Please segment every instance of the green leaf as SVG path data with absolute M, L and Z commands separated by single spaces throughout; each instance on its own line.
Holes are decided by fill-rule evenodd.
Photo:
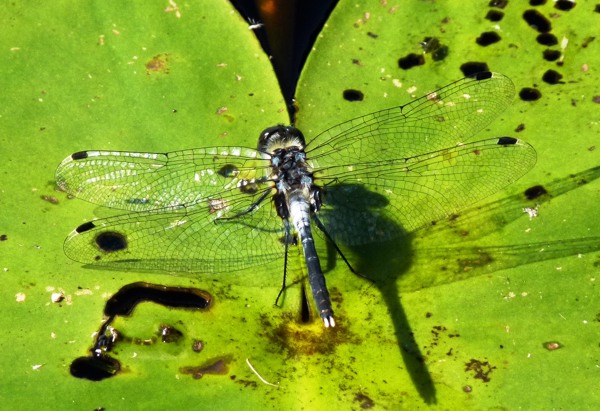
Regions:
M 304 325 L 299 321 L 300 287 L 288 289 L 281 309 L 272 307 L 280 282 L 279 271 L 273 273 L 273 287 L 259 288 L 201 278 L 85 269 L 63 256 L 62 243 L 70 229 L 106 211 L 54 191 L 54 169 L 67 154 L 86 149 L 161 151 L 216 145 L 255 145 L 258 134 L 266 126 L 287 122 L 286 109 L 268 61 L 245 23 L 224 0 L 189 4 L 104 1 L 90 6 L 68 1 L 37 5 L 11 3 L 0 18 L 5 31 L 0 43 L 6 61 L 0 68 L 4 91 L 0 96 L 0 141 L 2 186 L 0 226 L 3 286 L 1 356 L 3 400 L 7 407 L 80 409 L 165 408 L 233 409 L 420 408 L 435 400 L 440 408 L 597 408 L 600 401 L 597 390 L 599 299 L 595 284 L 598 261 L 598 136 L 596 92 L 598 58 L 597 41 L 592 41 L 595 17 L 593 6 L 580 3 L 570 12 L 554 10 L 552 2 L 536 9 L 546 16 L 556 13 L 552 31 L 559 39 L 568 36 L 562 67 L 541 58 L 544 47 L 535 42 L 538 33 L 522 20 L 523 6 L 509 3 L 503 20 L 494 24 L 484 18 L 489 8 L 483 4 L 414 2 L 397 6 L 378 1 L 355 3 L 342 1 L 334 11 L 304 69 L 297 94 L 299 125 L 308 139 L 331 125 L 376 110 L 402 104 L 461 77 L 459 66 L 467 60 L 483 62 L 514 80 L 518 90 L 536 84 L 543 98 L 535 102 L 518 101 L 481 136 L 514 135 L 527 141 L 538 150 L 537 167 L 511 187 L 447 221 L 417 232 L 404 241 L 346 251 L 375 273 L 376 286 L 352 275 L 331 252 L 328 278 L 339 326 L 326 331 L 319 322 Z M 141 303 L 131 317 L 121 318 L 113 325 L 131 339 L 118 344 L 114 354 L 125 368 L 115 377 L 96 383 L 72 378 L 68 367 L 75 358 L 89 354 L 106 299 L 124 285 L 138 280 L 207 289 L 215 298 L 210 311 L 198 313 Z M 448 58 L 406 71 L 397 67 L 398 58 L 423 51 L 418 43 L 433 35 L 450 48 Z M 160 324 L 172 324 L 186 336 L 182 343 L 142 345 L 140 339 L 156 339 Z M 220 359 L 226 366 L 226 375 L 205 375 L 200 380 L 182 372 L 183 367 L 211 365 Z M 474 42 L 481 32 L 497 30 L 503 40 L 484 48 Z M 549 85 L 539 79 L 550 68 L 563 73 L 565 84 Z M 527 201 L 521 193 L 535 185 L 543 185 L 549 194 Z M 351 88 L 364 92 L 364 102 L 345 102 L 341 92 Z M 198 354 L 189 349 L 193 339 L 202 339 L 206 347 Z M 530 219 L 521 209 L 538 204 L 538 217 Z M 51 293 L 64 290 L 66 300 L 52 304 Z M 279 388 L 262 383 L 246 361 L 247 357 L 257 373 Z M 514 131 L 521 122 L 526 128 L 518 134 Z
M 204 404 L 223 410 L 263 402 L 263 395 L 242 381 L 255 377 L 244 361 L 253 351 L 241 352 L 237 340 L 225 336 L 240 333 L 226 317 L 171 310 L 150 304 L 139 305 L 131 319 L 119 319 L 115 325 L 126 335 L 137 340 L 155 338 L 160 324 L 184 324 L 186 333 L 206 341 L 206 348 L 200 355 L 192 352 L 189 345 L 173 348 L 161 343 L 149 346 L 123 342 L 115 353 L 125 369 L 116 377 L 96 384 L 71 377 L 68 367 L 75 358 L 89 354 L 93 333 L 99 329 L 105 300 L 123 285 L 140 280 L 184 286 L 194 284 L 188 277 L 88 270 L 66 258 L 61 246 L 70 229 L 106 211 L 55 191 L 54 172 L 61 160 L 75 151 L 90 149 L 160 151 L 219 145 L 255 145 L 258 134 L 265 125 L 287 122 L 287 113 L 267 56 L 263 53 L 245 21 L 224 0 L 191 4 L 159 3 L 110 1 L 93 4 L 63 1 L 34 6 L 19 2 L 7 4 L 1 19 L 5 32 L 0 42 L 4 60 L 1 71 L 3 86 L 0 105 L 2 195 L 0 225 L 3 276 L 2 325 L 7 334 L 1 340 L 3 401 L 8 407 L 42 409 L 151 408 Z M 228 375 L 208 375 L 199 381 L 181 373 L 180 368 L 230 356 Z M 247 312 L 246 303 L 237 299 L 248 293 L 242 289 L 219 294 L 217 305 Z M 52 292 L 65 294 L 64 302 L 51 303 Z M 239 391 L 255 391 L 254 399 L 239 397 Z M 276 292 L 263 301 L 269 311 Z M 224 331 L 218 339 L 213 333 Z
M 599 172 L 597 110 L 593 84 L 598 82 L 597 74 L 587 68 L 599 62 L 587 27 L 593 19 L 593 6 L 579 4 L 570 12 L 555 11 L 550 3 L 537 9 L 545 17 L 557 12 L 552 33 L 568 40 L 562 64 L 545 61 L 541 55 L 546 48 L 535 41 L 538 33 L 524 22 L 522 5 L 508 4 L 503 20 L 495 24 L 484 18 L 491 9 L 483 4 L 413 2 L 400 4 L 372 1 L 360 5 L 343 1 L 334 11 L 308 59 L 299 83 L 297 124 L 307 136 L 359 115 L 407 103 L 462 76 L 460 66 L 468 62 L 486 62 L 490 69 L 511 77 L 518 89 L 535 86 L 542 94 L 540 101 L 528 102 L 516 98 L 513 106 L 481 133 L 480 138 L 511 135 L 532 143 L 538 154 L 537 166 L 516 184 L 443 222 L 414 232 L 410 239 L 353 250 L 362 260 L 361 267 L 379 281 L 376 288 L 352 301 L 345 293 L 343 307 L 352 307 L 352 330 L 361 330 L 362 341 L 371 347 L 370 356 L 356 352 L 347 364 L 359 375 L 349 386 L 371 398 L 378 406 L 415 408 L 434 400 L 443 408 L 531 408 L 589 408 L 600 403 L 593 381 L 598 364 L 598 294 L 595 283 L 600 242 L 596 205 Z M 436 62 L 420 45 L 427 37 L 435 37 L 450 50 L 446 58 Z M 399 68 L 398 60 L 410 53 L 424 56 L 425 64 L 406 70 Z M 478 46 L 474 40 L 487 30 L 497 32 L 503 41 L 486 47 Z M 565 76 L 560 84 L 550 85 L 541 81 L 542 75 L 551 68 Z M 521 193 L 540 184 L 549 192 L 530 201 Z M 361 102 L 343 99 L 344 90 L 358 90 L 364 97 Z M 538 216 L 530 219 L 523 209 L 537 209 Z M 561 349 L 550 351 L 547 342 L 558 342 Z M 521 123 L 526 128 L 516 133 Z

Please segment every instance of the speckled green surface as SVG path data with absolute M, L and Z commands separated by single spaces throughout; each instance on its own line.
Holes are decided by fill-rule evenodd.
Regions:
M 297 124 L 308 138 L 339 121 L 403 103 L 462 77 L 460 66 L 467 61 L 481 62 L 511 78 L 518 89 L 536 86 L 543 98 L 533 102 L 516 101 L 482 136 L 514 135 L 531 143 L 539 154 L 536 167 L 516 184 L 460 213 L 458 218 L 415 233 L 409 241 L 364 249 L 365 262 L 398 270 L 394 281 L 372 286 L 350 275 L 340 262 L 328 277 L 340 326 L 326 332 L 320 323 L 298 325 L 299 288 L 289 289 L 282 310 L 271 307 L 281 278 L 274 272 L 272 287 L 260 288 L 209 282 L 194 278 L 84 269 L 64 256 L 61 243 L 72 228 L 106 211 L 54 191 L 54 168 L 69 153 L 84 149 L 163 151 L 219 144 L 254 146 L 258 132 L 268 125 L 286 122 L 287 115 L 268 62 L 247 27 L 226 2 L 214 0 L 210 5 L 178 4 L 179 14 L 168 4 L 104 2 L 91 8 L 68 1 L 32 7 L 27 3 L 11 3 L 3 17 L 0 116 L 1 185 L 0 256 L 3 278 L 1 360 L 2 403 L 21 409 L 173 409 L 358 409 L 369 407 L 384 409 L 593 409 L 598 407 L 597 380 L 599 331 L 598 260 L 598 136 L 598 41 L 591 40 L 600 15 L 589 2 L 578 2 L 572 11 L 555 10 L 553 1 L 534 9 L 549 19 L 559 43 L 567 38 L 562 65 L 544 60 L 536 32 L 521 17 L 527 7 L 510 1 L 501 22 L 486 21 L 487 1 L 467 6 L 453 2 L 413 2 L 405 6 L 372 0 L 361 5 L 342 1 L 331 17 L 307 63 L 297 91 Z M 133 338 L 151 338 L 161 323 L 176 324 L 187 339 L 179 345 L 120 344 L 114 354 L 125 367 L 119 376 L 97 383 L 72 378 L 68 365 L 92 346 L 91 334 L 99 328 L 104 301 L 124 284 L 140 280 L 210 289 L 216 304 L 203 315 L 142 303 L 131 318 L 118 320 L 115 326 Z M 433 35 L 449 48 L 448 57 L 435 63 L 427 54 L 425 65 L 402 71 L 396 61 L 410 53 L 422 53 L 420 42 Z M 198 380 L 182 373 L 180 367 L 205 364 L 220 357 L 227 360 L 227 375 L 207 375 Z M 484 48 L 474 40 L 487 30 L 498 32 L 502 41 Z M 550 193 L 535 200 L 524 200 L 523 191 L 540 184 Z M 348 88 L 362 90 L 364 102 L 347 102 L 340 96 Z M 562 84 L 550 85 L 541 80 L 549 68 L 562 73 Z M 188 345 L 194 337 L 205 341 L 205 350 L 193 354 Z M 246 357 L 264 378 L 279 388 L 263 384 L 246 364 Z M 52 291 L 63 290 L 68 299 L 52 304 Z M 538 205 L 538 217 L 530 219 L 521 209 Z M 549 351 L 547 342 L 558 342 L 561 348 Z M 42 196 L 56 197 L 58 204 L 43 200 Z

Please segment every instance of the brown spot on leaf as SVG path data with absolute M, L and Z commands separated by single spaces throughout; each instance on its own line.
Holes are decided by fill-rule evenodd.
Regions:
M 207 361 L 207 362 L 199 366 L 195 366 L 181 367 L 180 372 L 184 374 L 190 374 L 194 379 L 198 379 L 202 378 L 205 374 L 209 374 L 224 375 L 228 373 L 228 369 L 227 365 L 232 361 L 232 357 L 224 357 Z
M 168 74 L 169 72 L 169 63 L 168 54 L 160 54 L 155 56 L 145 64 L 147 74 L 155 73 Z
M 480 379 L 485 382 L 489 382 L 491 373 L 496 367 L 491 365 L 488 361 L 483 361 L 472 359 L 467 363 L 465 365 L 465 371 L 473 371 L 475 379 Z

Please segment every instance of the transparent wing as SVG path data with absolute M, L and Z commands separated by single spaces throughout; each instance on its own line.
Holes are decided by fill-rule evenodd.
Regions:
M 65 253 L 72 259 L 87 264 L 123 269 L 222 273 L 280 260 L 284 252 L 284 234 L 282 221 L 273 208 L 271 199 L 273 184 L 266 176 L 270 166 L 268 156 L 249 148 L 223 147 L 210 147 L 166 153 L 150 153 L 90 151 L 76 153 L 66 158 L 56 170 L 56 179 L 61 189 L 82 199 L 108 207 L 136 211 L 131 213 L 93 221 L 82 225 L 71 233 L 64 243 Z
M 324 205 L 320 213 L 321 219 L 334 238 L 350 245 L 389 239 L 447 216 L 494 193 L 518 179 L 534 166 L 536 159 L 535 150 L 525 142 L 508 136 L 472 142 L 475 133 L 483 128 L 509 104 L 514 93 L 513 85 L 506 77 L 493 73 L 478 79 L 463 79 L 404 106 L 378 112 L 346 122 L 317 136 L 308 155 L 313 164 L 317 183 L 324 187 Z
M 513 100 L 514 94 L 514 86 L 509 78 L 497 73 L 482 73 L 475 78 L 464 78 L 404 105 L 372 113 L 337 125 L 316 136 L 307 146 L 308 157 L 323 176 L 334 176 L 342 167 L 356 163 L 404 159 L 451 147 L 473 140 L 476 134 L 506 109 Z
M 78 152 L 64 159 L 56 170 L 56 180 L 59 187 L 68 193 L 90 202 L 113 208 L 135 211 L 143 211 L 172 206 L 193 204 L 217 195 L 222 191 L 237 187 L 251 191 L 255 191 L 265 184 L 269 161 L 263 154 L 250 148 L 230 147 L 209 147 L 164 153 L 150 153 L 95 151 Z
M 184 205 L 122 215 L 93 221 L 82 225 L 70 234 L 64 245 L 65 252 L 70 258 L 83 263 L 122 269 L 151 270 L 198 273 L 220 273 L 238 270 L 252 266 L 281 260 L 284 254 L 284 231 L 282 221 L 272 206 L 270 189 L 255 194 L 250 197 L 236 189 L 219 193 L 219 202 L 212 204 L 208 201 L 197 202 L 189 206 Z M 249 209 L 251 204 L 258 204 L 256 209 Z

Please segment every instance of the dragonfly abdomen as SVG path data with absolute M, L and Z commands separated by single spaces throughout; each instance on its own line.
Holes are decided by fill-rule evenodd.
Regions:
M 310 204 L 304 190 L 298 189 L 291 192 L 288 197 L 288 207 L 293 224 L 301 241 L 308 273 L 308 279 L 317 309 L 326 327 L 335 326 L 332 307 L 324 276 L 322 272 L 311 229 L 310 220 Z

